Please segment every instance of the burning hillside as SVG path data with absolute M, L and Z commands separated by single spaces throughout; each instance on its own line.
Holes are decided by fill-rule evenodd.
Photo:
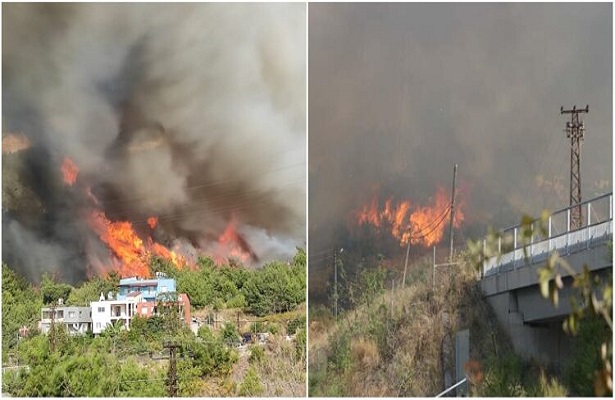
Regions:
M 199 253 L 221 262 L 234 257 L 248 266 L 291 255 L 305 240 L 305 6 L 300 4 L 4 4 L 3 8 L 3 130 L 24 133 L 19 136 L 3 135 L 3 174 L 13 194 L 3 201 L 3 260 L 36 281 L 44 271 L 56 271 L 67 281 L 80 281 L 88 274 L 116 270 L 125 275 L 144 274 L 147 261 L 153 254 L 170 260 L 179 267 L 189 266 Z M 23 204 L 32 204 L 30 213 Z
M 429 247 L 439 243 L 443 236 L 445 230 L 448 226 L 447 222 L 450 217 L 451 207 L 450 198 L 442 187 L 439 187 L 428 205 L 416 205 L 410 200 L 403 200 L 394 202 L 392 197 L 387 198 L 382 206 L 380 206 L 378 193 L 374 193 L 371 201 L 363 206 L 353 214 L 353 226 L 360 226 L 366 224 L 375 227 L 377 232 L 389 234 L 399 241 L 401 247 L 410 244 Z M 465 218 L 463 212 L 465 202 L 458 200 L 455 210 L 453 222 L 453 228 L 459 228 Z

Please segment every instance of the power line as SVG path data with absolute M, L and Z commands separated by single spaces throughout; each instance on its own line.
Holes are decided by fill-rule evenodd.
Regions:
M 449 212 L 448 208 L 445 213 L 442 216 L 439 221 L 436 225 L 434 225 L 432 229 L 426 233 L 420 236 L 416 237 L 412 237 L 412 239 L 417 239 L 415 240 L 422 239 L 428 236 L 438 228 L 443 222 L 448 214 L 448 210 Z

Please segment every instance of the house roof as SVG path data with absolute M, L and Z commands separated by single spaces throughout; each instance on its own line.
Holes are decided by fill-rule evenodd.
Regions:
M 137 287 L 147 287 L 154 286 L 154 287 L 158 285 L 158 281 L 138 281 L 134 282 L 130 282 L 120 283 L 120 286 Z

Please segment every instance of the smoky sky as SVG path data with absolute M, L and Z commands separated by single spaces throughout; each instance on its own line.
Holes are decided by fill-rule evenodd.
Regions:
M 304 4 L 33 4 L 3 4 L 3 111 L 3 133 L 23 133 L 32 143 L 32 148 L 4 158 L 3 173 L 9 173 L 9 163 L 21 165 L 19 193 L 33 193 L 41 215 L 26 218 L 3 206 L 3 258 L 35 279 L 41 270 L 60 269 L 67 279 L 72 275 L 82 276 L 86 263 L 99 246 L 82 223 L 84 203 L 92 205 L 80 194 L 87 183 L 111 220 L 128 220 L 142 228 L 148 215 L 159 216 L 159 239 L 169 245 L 175 239 L 185 239 L 193 246 L 208 252 L 231 219 L 237 221 L 237 229 L 262 261 L 293 255 L 296 246 L 305 245 L 306 172 L 306 8 Z M 64 157 L 70 157 L 79 168 L 79 188 L 67 188 L 61 184 L 60 166 Z
M 563 132 L 569 116 L 560 115 L 560 107 L 589 107 L 589 113 L 582 115 L 586 129 L 582 161 L 583 199 L 612 190 L 612 4 L 320 4 L 309 4 L 309 221 L 310 255 L 336 247 L 334 231 L 345 223 L 349 212 L 367 201 L 377 189 L 382 195 L 426 201 L 440 185 L 450 189 L 454 163 L 459 165 L 457 178 L 466 201 L 465 237 L 487 231 L 487 225 L 508 226 L 519 221 L 522 212 L 538 215 L 543 208 L 556 209 L 568 206 L 570 143 Z M 318 257 L 310 258 L 310 271 L 319 270 Z

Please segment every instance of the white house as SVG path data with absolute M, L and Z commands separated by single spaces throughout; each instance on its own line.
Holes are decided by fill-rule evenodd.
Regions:
M 117 321 L 121 321 L 123 329 L 129 329 L 130 323 L 133 317 L 137 314 L 136 310 L 137 304 L 143 301 L 141 297 L 140 293 L 135 293 L 120 299 L 113 299 L 110 295 L 108 300 L 105 300 L 101 293 L 101 298 L 99 301 L 90 303 L 90 307 L 92 312 L 92 330 L 94 334 L 99 334 L 109 325 L 113 324 Z

